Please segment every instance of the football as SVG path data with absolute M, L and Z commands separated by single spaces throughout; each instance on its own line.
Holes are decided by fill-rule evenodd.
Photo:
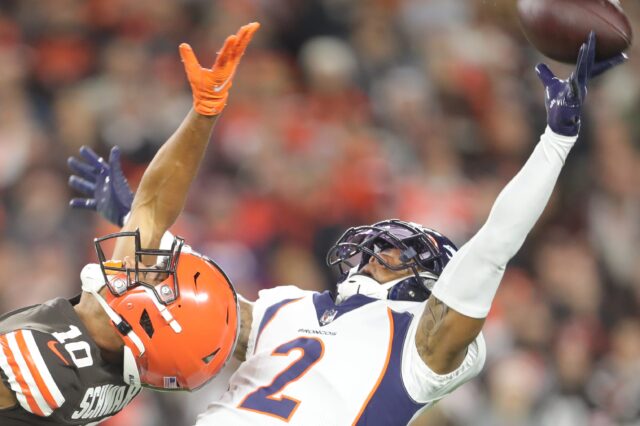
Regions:
M 575 63 L 580 46 L 585 42 L 590 31 L 595 31 L 597 39 L 596 58 L 600 60 L 609 58 L 625 50 L 630 46 L 632 39 L 632 31 L 629 21 L 618 0 L 518 0 L 517 5 L 518 14 L 523 31 L 528 40 L 544 55 L 560 62 Z

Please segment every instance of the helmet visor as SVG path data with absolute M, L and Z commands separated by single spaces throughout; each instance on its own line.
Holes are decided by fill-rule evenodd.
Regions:
M 412 266 L 405 262 L 417 255 L 416 251 L 406 243 L 416 236 L 409 230 L 393 224 L 386 224 L 382 226 L 365 226 L 350 228 L 330 250 L 327 256 L 327 264 L 331 266 L 338 265 L 342 273 L 354 267 L 360 267 L 373 256 L 382 264 L 392 270 L 403 270 Z M 390 248 L 398 248 L 401 252 L 401 265 L 391 265 L 377 253 Z
M 355 267 L 361 268 L 373 257 L 388 269 L 397 271 L 409 268 L 417 274 L 419 270 L 424 270 L 439 276 L 445 263 L 442 259 L 449 259 L 445 252 L 439 248 L 441 244 L 430 234 L 439 235 L 433 231 L 423 228 L 419 225 L 395 219 L 391 219 L 368 226 L 355 227 L 348 229 L 330 250 L 327 255 L 326 261 L 329 266 L 338 266 L 342 274 Z M 396 248 L 400 250 L 400 262 L 392 265 L 377 253 L 388 248 Z M 456 248 L 443 237 L 439 237 L 444 242 L 448 244 L 443 247 Z

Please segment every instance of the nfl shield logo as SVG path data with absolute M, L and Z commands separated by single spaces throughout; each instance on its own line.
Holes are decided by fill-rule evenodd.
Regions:
M 335 318 L 338 312 L 336 309 L 329 309 L 324 312 L 319 321 L 321 326 L 323 326 L 332 322 Z

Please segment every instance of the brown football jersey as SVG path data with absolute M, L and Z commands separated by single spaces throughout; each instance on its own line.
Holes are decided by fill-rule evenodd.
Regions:
M 4 383 L 14 394 L 18 402 L 14 408 L 0 410 L 0 425 L 5 426 L 32 425 L 83 425 L 96 423 L 119 412 L 140 392 L 140 387 L 127 385 L 123 380 L 122 367 L 105 361 L 100 351 L 68 300 L 58 298 L 42 304 L 20 309 L 0 317 L 0 377 Z

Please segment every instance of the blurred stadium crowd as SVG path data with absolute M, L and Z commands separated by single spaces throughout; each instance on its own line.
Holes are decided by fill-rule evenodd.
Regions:
M 241 25 L 257 19 L 263 25 L 242 63 L 225 113 L 217 126 L 209 153 L 187 208 L 174 231 L 222 264 L 243 296 L 254 298 L 260 288 L 289 283 L 310 289 L 331 289 L 336 278 L 324 265 L 324 253 L 346 227 L 395 216 L 440 230 L 460 246 L 481 226 L 499 190 L 521 166 L 545 127 L 543 93 L 532 66 L 542 59 L 520 35 L 511 0 L 477 1 L 427 0 L 1 0 L 0 9 L 0 312 L 78 292 L 80 267 L 94 259 L 92 238 L 116 230 L 94 214 L 69 210 L 66 159 L 85 143 L 104 156 L 115 143 L 123 149 L 124 167 L 134 188 L 152 155 L 178 125 L 191 105 L 191 95 L 176 48 L 182 40 L 191 43 L 203 63 L 212 64 L 217 46 Z M 484 332 L 490 353 L 483 375 L 442 402 L 418 423 L 427 425 L 521 426 L 640 425 L 640 170 L 639 163 L 640 119 L 640 51 L 631 51 L 631 62 L 613 72 L 590 92 L 581 140 L 573 150 L 550 205 L 506 274 Z M 108 425 L 188 425 L 216 386 L 182 397 L 149 393 Z M 638 2 L 623 2 L 637 32 L 640 13 Z M 565 74 L 570 68 L 552 62 L 554 70 Z

